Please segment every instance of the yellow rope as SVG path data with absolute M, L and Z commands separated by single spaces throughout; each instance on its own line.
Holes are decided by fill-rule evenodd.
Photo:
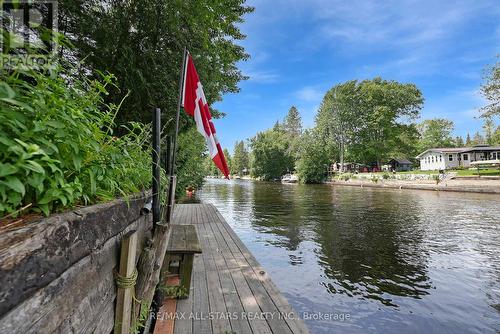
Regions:
M 122 276 L 117 272 L 115 272 L 115 280 L 118 288 L 126 289 L 135 287 L 138 275 L 137 269 L 134 269 L 134 271 L 131 276 Z M 134 302 L 141 304 L 142 301 L 137 299 L 135 296 L 135 289 L 133 289 L 132 297 Z
M 134 269 L 134 271 L 131 276 L 122 276 L 118 273 L 116 273 L 116 283 L 118 287 L 118 288 L 122 288 L 125 289 L 134 287 L 136 283 L 138 274 L 137 269 Z
M 138 300 L 135 296 L 135 291 L 134 287 L 135 287 L 137 281 L 138 273 L 137 269 L 135 267 L 134 271 L 131 276 L 123 276 L 121 275 L 117 272 L 115 272 L 115 280 L 118 288 L 126 289 L 131 288 L 132 288 L 132 304 L 136 303 L 142 307 L 142 300 Z M 137 319 L 136 320 L 134 316 L 133 323 L 136 323 Z M 132 305 L 133 307 L 134 309 L 134 305 Z

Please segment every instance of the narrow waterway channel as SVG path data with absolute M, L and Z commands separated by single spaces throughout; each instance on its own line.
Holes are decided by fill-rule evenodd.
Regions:
M 299 314 L 303 315 L 312 333 L 495 333 L 500 331 L 500 196 L 491 195 L 368 188 L 322 185 L 296 185 L 240 180 L 229 181 L 209 179 L 197 196 L 200 201 L 214 204 L 259 261 L 269 272 L 272 278 Z

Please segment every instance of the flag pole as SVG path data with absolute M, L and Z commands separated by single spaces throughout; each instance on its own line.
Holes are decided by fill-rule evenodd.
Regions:
M 161 112 L 160 108 L 155 108 L 153 112 L 153 122 L 152 141 L 153 145 L 152 164 L 152 197 L 153 205 L 152 203 L 153 223 L 154 225 L 160 222 L 161 217 L 160 216 L 160 146 Z
M 165 218 L 166 222 L 170 222 L 172 217 L 173 211 L 173 207 L 175 194 L 176 176 L 175 177 L 176 171 L 175 167 L 176 157 L 177 143 L 179 127 L 180 117 L 180 112 L 182 97 L 184 82 L 185 69 L 186 65 L 187 50 L 184 46 L 182 64 L 180 69 L 179 88 L 179 92 L 177 108 L 176 114 L 175 131 L 173 138 L 171 160 L 170 158 L 169 175 L 169 183 L 167 203 L 166 217 Z
M 173 149 L 171 162 L 171 166 L 170 171 L 171 171 L 171 175 L 175 175 L 176 169 L 175 171 L 176 154 L 178 134 L 179 129 L 180 111 L 184 82 L 185 68 L 186 64 L 187 50 L 185 46 L 183 52 L 183 57 L 180 74 L 179 83 L 179 92 L 177 108 L 176 114 L 175 133 L 174 135 L 172 149 Z

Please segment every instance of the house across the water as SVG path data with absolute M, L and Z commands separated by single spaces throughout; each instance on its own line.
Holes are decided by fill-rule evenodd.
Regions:
M 412 168 L 413 163 L 406 159 L 397 158 L 399 159 L 392 158 L 394 159 L 389 160 L 387 164 L 389 168 L 390 171 L 394 171 L 398 172 L 403 171 L 410 171 Z
M 473 147 L 451 148 L 435 148 L 429 149 L 423 152 L 416 157 L 420 162 L 420 170 L 438 170 L 451 169 L 460 167 L 464 167 L 466 168 L 471 166 L 471 162 L 477 161 L 494 160 L 492 161 L 500 160 L 500 146 L 478 145 Z

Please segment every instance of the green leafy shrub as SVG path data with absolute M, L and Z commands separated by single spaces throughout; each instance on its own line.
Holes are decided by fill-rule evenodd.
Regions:
M 341 173 L 343 174 L 338 174 L 337 179 L 339 180 L 348 181 L 352 178 L 353 178 L 354 175 L 351 173 Z
M 390 178 L 390 174 L 388 173 L 383 173 L 382 178 L 383 176 L 384 181 L 385 180 Z
M 323 147 L 319 138 L 315 132 L 306 130 L 302 136 L 299 145 L 299 157 L 296 163 L 296 168 L 300 181 L 304 183 L 320 183 L 324 181 L 326 177 L 326 172 L 329 161 L 325 154 L 323 154 Z
M 61 67 L 56 70 L 22 70 L 10 72 L 4 69 L 0 71 L 0 221 L 5 215 L 16 216 L 23 209 L 48 214 L 52 211 L 81 204 L 113 199 L 116 195 L 125 196 L 149 187 L 151 163 L 150 152 L 145 144 L 149 139 L 150 128 L 137 123 L 131 123 L 121 137 L 113 137 L 114 119 L 120 105 L 104 104 L 107 86 L 113 85 L 113 76 L 102 74 L 101 80 L 91 80 L 74 76 L 74 72 Z
M 290 141 L 286 133 L 280 128 L 275 129 L 269 129 L 263 132 L 261 132 L 251 139 L 251 145 L 253 158 L 252 169 L 253 177 L 259 177 L 264 180 L 280 179 L 287 170 L 293 170 L 294 165 L 293 158 L 290 151 L 291 145 Z
M 176 191 L 176 197 L 182 197 L 185 193 L 186 187 L 191 186 L 198 188 L 202 186 L 204 178 L 206 174 L 205 165 L 206 167 L 207 152 L 205 140 L 197 131 L 195 127 L 192 127 L 187 130 L 179 134 L 178 141 L 176 164 L 177 167 L 176 172 L 177 176 Z M 210 165 L 215 166 L 213 162 L 210 160 Z

